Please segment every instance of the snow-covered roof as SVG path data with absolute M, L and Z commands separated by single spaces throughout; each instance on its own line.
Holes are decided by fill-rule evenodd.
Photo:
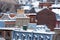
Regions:
M 0 19 L 0 21 L 15 21 L 16 17 L 10 17 L 10 15 L 5 13 L 2 14 L 4 14 Z
M 36 13 L 28 13 L 25 15 L 36 15 Z
M 35 8 L 36 13 L 37 12 L 41 11 L 45 9 L 49 9 L 45 7 L 46 8 L 42 8 L 38 9 L 40 8 Z
M 1 21 L 17 21 L 15 20 L 0 20 Z
M 34 7 L 38 7 L 39 3 L 39 1 L 37 1 L 30 4 L 34 5 L 32 6 Z
M 60 21 L 60 15 L 58 14 L 56 14 L 56 17 L 57 21 Z
M 50 32 L 38 31 L 33 31 L 33 33 L 37 33 L 48 34 L 55 34 L 55 32 L 50 31 Z
M 22 30 L 24 29 L 18 30 L 19 29 L 13 31 L 25 32 L 29 32 L 36 33 L 48 34 L 55 34 L 55 32 L 50 31 L 50 32 L 38 31 L 40 30 L 36 31 L 32 29 Z
M 35 8 L 35 11 L 38 12 L 42 10 L 43 9 Z
M 52 9 L 52 11 L 56 13 L 56 17 L 57 21 L 60 21 L 60 9 Z
M 46 27 L 46 25 L 38 25 L 35 27 Z
M 58 8 L 60 8 L 60 4 L 54 4 L 50 7 L 52 8 L 56 8 L 56 9 L 53 9 L 51 10 L 57 14 L 56 17 L 57 21 L 60 21 L 60 9 L 57 9 Z
M 60 4 L 54 4 L 50 7 L 60 7 Z
M 22 6 L 24 10 L 30 10 L 32 8 L 29 6 Z
M 0 28 L 0 30 L 16 30 L 21 28 L 15 28 L 11 27 L 13 28 L 8 27 L 4 28 L 6 27 L 2 28 Z
M 3 20 L 7 20 L 5 19 L 10 20 L 9 16 L 7 15 L 9 14 L 4 14 L 1 19 Z
M 17 13 L 16 18 L 30 18 L 26 16 L 26 14 L 18 14 Z
M 55 13 L 60 15 L 60 9 L 52 9 L 53 13 L 54 11 Z

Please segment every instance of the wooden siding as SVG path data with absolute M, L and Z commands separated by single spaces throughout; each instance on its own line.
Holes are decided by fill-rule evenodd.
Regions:
M 56 17 L 55 13 L 51 11 L 48 9 L 43 9 L 43 10 L 37 13 L 37 18 L 36 16 L 37 20 L 37 24 L 39 25 L 46 24 L 48 27 L 49 28 L 53 31 L 56 26 Z

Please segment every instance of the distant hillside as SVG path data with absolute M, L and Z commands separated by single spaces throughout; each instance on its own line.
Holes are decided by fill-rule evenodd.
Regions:
M 17 4 L 18 1 L 16 0 L 0 0 L 0 2 L 4 2 L 13 4 Z
M 0 12 L 7 12 L 5 11 L 15 12 L 16 10 L 17 1 L 15 0 L 0 0 Z

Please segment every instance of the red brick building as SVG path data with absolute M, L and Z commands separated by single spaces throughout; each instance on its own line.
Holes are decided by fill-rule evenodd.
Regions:
M 37 24 L 40 25 L 46 24 L 48 27 L 49 28 L 53 31 L 56 26 L 56 17 L 55 13 L 50 10 L 45 8 L 45 9 L 42 10 L 38 12 L 36 17 L 37 19 Z

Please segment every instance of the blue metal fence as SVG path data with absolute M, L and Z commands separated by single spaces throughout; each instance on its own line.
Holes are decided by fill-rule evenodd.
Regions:
M 53 34 L 44 34 L 40 33 L 28 32 L 23 32 L 13 31 L 13 39 L 16 40 L 52 40 L 53 36 Z

